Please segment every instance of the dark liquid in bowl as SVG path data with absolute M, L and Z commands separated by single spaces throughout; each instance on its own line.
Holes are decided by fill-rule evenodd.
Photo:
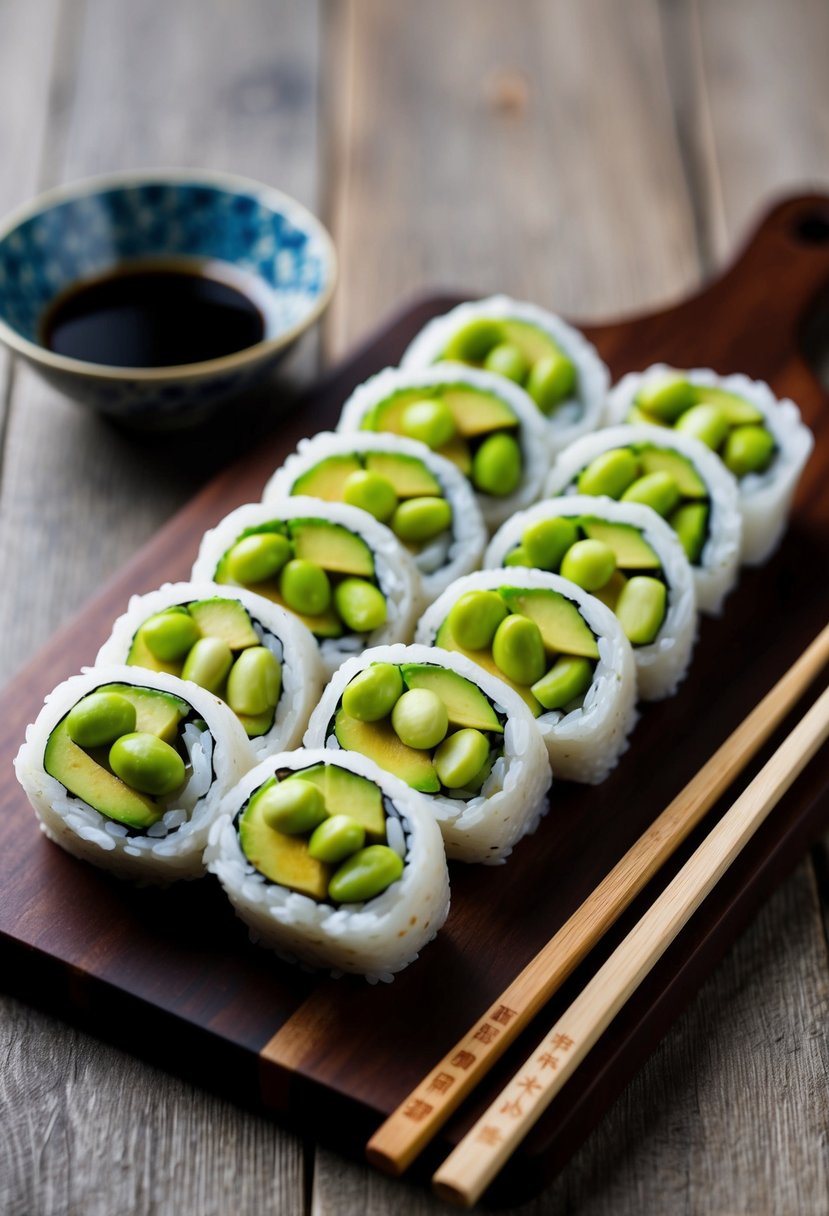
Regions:
M 45 316 L 42 327 L 43 344 L 55 353 L 90 362 L 125 367 L 162 367 L 201 362 L 238 352 L 259 342 L 265 335 L 265 319 L 256 304 L 237 287 L 197 270 L 155 267 L 119 270 L 109 276 L 80 284 L 58 299 Z

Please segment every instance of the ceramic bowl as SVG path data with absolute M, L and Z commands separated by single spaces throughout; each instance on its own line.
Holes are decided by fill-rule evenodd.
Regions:
M 37 198 L 0 225 L 0 338 L 62 392 L 93 409 L 134 427 L 165 428 L 194 424 L 268 372 L 296 340 L 322 314 L 334 289 L 337 259 L 328 233 L 304 207 L 280 191 L 249 180 L 211 172 L 151 171 L 98 178 L 55 190 Z M 255 286 L 255 299 L 265 323 L 263 340 L 235 353 L 206 361 L 176 366 L 133 368 L 88 362 L 55 353 L 43 345 L 42 322 L 57 298 L 83 281 L 99 279 L 118 268 L 161 259 L 221 264 Z

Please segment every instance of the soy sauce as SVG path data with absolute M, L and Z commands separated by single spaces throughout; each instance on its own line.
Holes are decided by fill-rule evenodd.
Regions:
M 106 277 L 80 283 L 57 300 L 48 311 L 41 326 L 43 344 L 55 353 L 94 363 L 125 367 L 153 368 L 201 362 L 238 352 L 259 342 L 265 335 L 265 319 L 255 301 L 237 287 L 196 267 L 185 268 L 165 264 L 119 270 Z

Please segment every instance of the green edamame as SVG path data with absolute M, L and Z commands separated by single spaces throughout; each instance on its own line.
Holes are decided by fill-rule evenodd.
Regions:
M 551 571 L 557 570 L 566 552 L 577 542 L 579 534 L 577 526 L 571 519 L 559 518 L 541 519 L 529 525 L 522 534 L 521 543 L 529 559 L 532 566 Z
M 477 590 L 464 593 L 455 601 L 448 615 L 448 621 L 451 634 L 455 641 L 464 649 L 475 650 L 482 650 L 490 646 L 497 629 L 508 613 L 507 607 L 501 597 L 494 591 Z
M 538 625 L 527 617 L 515 614 L 506 617 L 498 627 L 492 642 L 492 657 L 496 665 L 510 680 L 523 685 L 531 685 L 539 679 L 545 671 L 546 661 L 543 640 Z
M 523 567 L 532 568 L 533 564 L 525 548 L 519 545 L 505 556 L 502 563 L 506 567 Z
M 430 689 L 415 688 L 404 693 L 395 704 L 391 714 L 392 727 L 403 744 L 416 749 L 429 750 L 437 746 L 444 738 L 448 729 L 448 715 L 446 707 L 438 695 Z
M 72 741 L 82 748 L 91 748 L 113 743 L 118 737 L 135 731 L 136 709 L 132 702 L 122 695 L 111 692 L 96 692 L 86 696 L 72 708 L 67 716 L 67 730 Z
M 670 474 L 660 470 L 637 478 L 622 495 L 621 501 L 643 504 L 650 507 L 665 518 L 679 503 L 681 494 L 678 484 Z
M 670 370 L 652 374 L 640 388 L 636 398 L 636 403 L 642 410 L 664 422 L 672 423 L 687 409 L 695 403 L 695 388 L 682 373 Z
M 522 456 L 520 447 L 514 436 L 502 432 L 491 435 L 485 439 L 474 455 L 472 465 L 472 480 L 477 489 L 484 493 L 500 497 L 505 497 L 513 493 L 520 485 L 522 474 Z
M 452 524 L 452 512 L 450 504 L 444 499 L 436 496 L 423 496 L 409 499 L 399 504 L 391 519 L 391 528 L 401 540 L 412 543 L 420 543 L 430 540 L 444 531 Z
M 331 601 L 331 586 L 327 575 L 321 567 L 305 559 L 292 559 L 283 568 L 280 578 L 280 593 L 287 606 L 297 612 L 313 616 L 326 612 Z
M 173 608 L 160 612 L 149 618 L 141 627 L 141 635 L 148 648 L 156 659 L 165 662 L 172 662 L 181 658 L 191 649 L 200 636 L 200 631 L 194 620 L 186 610 Z
M 637 457 L 627 448 L 618 448 L 600 454 L 578 475 L 577 484 L 580 493 L 592 496 L 606 495 L 617 500 L 639 475 L 639 463 Z
M 594 591 L 606 584 L 616 569 L 616 559 L 614 551 L 604 542 L 592 538 L 576 542 L 566 553 L 561 563 L 560 574 L 587 591 Z
M 349 683 L 343 693 L 342 702 L 345 713 L 352 717 L 365 722 L 377 721 L 389 715 L 403 691 L 403 681 L 399 668 L 387 663 L 375 663 L 362 671 Z
M 529 363 L 519 348 L 512 343 L 504 342 L 493 347 L 488 353 L 483 363 L 485 369 L 522 385 L 529 370 Z
M 308 843 L 308 851 L 311 857 L 325 863 L 338 863 L 365 846 L 365 829 L 361 824 L 346 814 L 337 814 L 326 819 L 315 828 Z
M 260 804 L 262 816 L 267 825 L 277 831 L 290 835 L 302 834 L 311 831 L 328 817 L 323 796 L 318 786 L 299 777 L 291 777 L 263 791 L 256 800 Z
M 463 789 L 473 780 L 483 767 L 489 754 L 489 742 L 482 732 L 473 728 L 463 728 L 444 739 L 436 751 L 434 757 L 434 766 L 442 785 L 449 789 Z
M 615 612 L 626 635 L 633 645 L 647 645 L 654 641 L 664 621 L 666 608 L 666 585 L 659 580 L 648 576 L 635 576 L 629 578 L 622 590 L 616 605 Z
M 537 360 L 531 369 L 526 384 L 526 390 L 543 414 L 549 415 L 574 392 L 576 384 L 576 369 L 572 361 L 561 351 L 544 356 Z
M 275 655 L 265 647 L 259 646 L 243 650 L 232 666 L 227 679 L 226 700 L 236 714 L 253 715 L 263 714 L 277 705 L 281 689 L 281 666 Z
M 181 757 L 173 747 L 155 735 L 145 732 L 133 732 L 122 736 L 113 743 L 109 753 L 109 763 L 112 771 L 134 790 L 153 796 L 161 796 L 171 793 L 185 782 L 185 766 Z
M 369 633 L 383 625 L 387 619 L 387 605 L 384 597 L 378 588 L 368 581 L 355 577 L 348 577 L 338 584 L 334 591 L 334 605 L 339 615 L 348 629 L 357 633 Z
M 212 692 L 217 693 L 227 677 L 233 662 L 233 656 L 228 644 L 216 637 L 207 636 L 199 639 L 190 650 L 184 663 L 181 674 L 182 679 L 191 681 Z
M 370 845 L 356 852 L 343 863 L 330 880 L 328 891 L 330 898 L 339 903 L 364 902 L 381 893 L 401 877 L 404 867 L 403 859 L 393 850 L 385 845 Z
M 707 537 L 709 507 L 707 503 L 686 503 L 677 508 L 668 518 L 669 523 L 676 533 L 690 562 L 695 563 L 699 559 Z
M 736 477 L 740 478 L 750 473 L 764 472 L 768 466 L 774 453 L 775 443 L 773 436 L 763 425 L 742 425 L 734 428 L 728 436 L 722 455 L 725 464 Z
M 556 660 L 551 669 L 538 681 L 531 688 L 532 693 L 546 710 L 561 709 L 586 693 L 592 681 L 593 672 L 589 660 L 583 657 L 565 655 Z
M 229 576 L 236 582 L 243 585 L 253 584 L 267 580 L 277 574 L 291 557 L 292 547 L 287 538 L 279 533 L 264 532 L 251 535 L 237 542 L 228 553 L 226 559 L 226 566 Z
M 422 442 L 432 449 L 438 448 L 449 442 L 455 434 L 456 428 L 453 414 L 447 404 L 439 399 L 425 399 L 409 403 L 402 412 L 400 425 L 404 435 Z
M 343 499 L 347 504 L 355 506 L 368 512 L 381 522 L 386 522 L 393 516 L 398 504 L 398 498 L 394 485 L 387 477 L 369 470 L 358 470 L 349 475 L 343 486 Z
M 477 363 L 483 361 L 492 348 L 503 342 L 505 336 L 503 326 L 496 320 L 485 318 L 478 318 L 468 322 L 454 332 L 443 352 L 442 359 Z
M 714 404 L 701 403 L 691 407 L 679 417 L 675 424 L 676 431 L 693 436 L 715 451 L 719 448 L 729 431 L 729 423 L 724 411 Z

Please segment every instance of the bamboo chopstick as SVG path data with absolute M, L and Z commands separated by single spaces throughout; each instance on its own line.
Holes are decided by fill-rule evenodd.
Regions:
M 408 1095 L 369 1140 L 365 1151 L 370 1164 L 396 1176 L 406 1169 L 475 1086 L 697 824 L 773 732 L 829 658 L 829 628 L 828 624 L 786 673 L 611 870 L 588 897 L 484 1014 Z
M 467 1208 L 473 1205 L 606 1028 L 829 735 L 829 691 L 828 687 L 757 775 L 558 1021 L 518 1072 L 435 1173 L 432 1183 L 440 1197 Z

